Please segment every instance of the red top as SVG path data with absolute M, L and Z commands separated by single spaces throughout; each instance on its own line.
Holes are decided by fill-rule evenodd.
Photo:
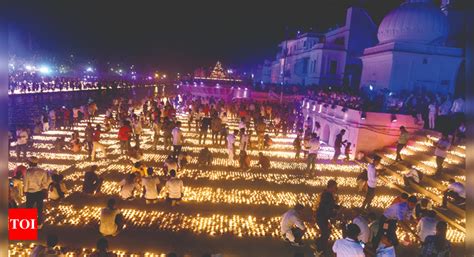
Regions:
M 99 130 L 95 130 L 93 134 L 93 141 L 97 142 L 100 141 L 100 137 L 101 131 Z
M 132 132 L 130 127 L 126 126 L 122 126 L 119 130 L 118 135 L 118 139 L 122 141 L 127 141 L 129 140 L 131 136 L 131 132 Z

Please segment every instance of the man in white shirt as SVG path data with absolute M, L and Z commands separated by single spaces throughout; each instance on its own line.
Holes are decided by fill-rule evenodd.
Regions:
M 392 241 L 393 246 L 398 246 L 398 239 L 396 234 L 397 226 L 397 222 L 401 222 L 404 227 L 408 226 L 404 223 L 411 221 L 412 219 L 413 212 L 417 202 L 416 196 L 410 196 L 406 202 L 401 202 L 390 205 L 384 212 L 379 221 L 379 228 L 377 234 L 373 239 L 372 244 L 374 247 L 378 247 L 382 236 L 387 236 L 388 240 Z
M 377 173 L 376 168 L 380 162 L 381 161 L 381 157 L 377 155 L 373 157 L 373 159 L 372 163 L 368 165 L 367 170 L 367 191 L 366 196 L 362 205 L 362 208 L 365 209 L 369 208 L 373 199 L 375 195 L 375 190 L 377 183 Z
M 395 247 L 394 247 L 392 242 L 389 240 L 387 236 L 382 236 L 380 243 L 376 250 L 376 257 L 396 257 Z
M 240 131 L 240 135 L 239 150 L 242 151 L 247 151 L 249 143 L 249 137 L 247 133 L 246 135 L 246 131 L 245 128 L 242 128 Z
M 412 182 L 417 183 L 417 184 L 420 183 L 420 179 L 418 171 L 412 166 L 406 173 L 405 172 L 403 176 L 404 184 L 407 186 L 409 186 L 411 181 Z
M 443 200 L 441 208 L 443 209 L 447 209 L 447 204 L 448 198 L 453 198 L 455 203 L 461 203 L 465 202 L 466 198 L 466 192 L 465 187 L 462 183 L 458 182 L 457 183 L 454 179 L 450 179 L 449 182 L 450 183 L 447 189 L 444 193 L 443 196 Z
M 357 239 L 360 232 L 360 228 L 355 224 L 349 224 L 346 231 L 347 237 L 345 238 L 336 240 L 332 248 L 333 252 L 335 253 L 337 257 L 365 257 L 363 245 Z
M 146 205 L 147 204 L 157 203 L 159 194 L 158 190 L 158 186 L 160 183 L 160 181 L 158 177 L 154 175 L 153 168 L 149 167 L 147 171 L 147 177 L 142 177 L 142 184 L 144 193 L 144 197 L 146 201 Z
M 433 101 L 428 107 L 429 115 L 428 113 L 429 127 L 430 129 L 434 129 L 436 124 L 436 121 L 437 109 L 436 105 Z
M 416 229 L 417 234 L 419 238 L 422 243 L 424 242 L 427 236 L 436 234 L 436 224 L 437 226 L 436 212 L 432 210 L 429 210 L 426 216 L 421 218 L 418 223 Z
M 234 166 L 235 158 L 235 151 L 234 146 L 236 139 L 237 133 L 238 135 L 238 130 L 234 130 L 234 133 L 227 136 L 227 144 L 228 162 L 228 166 Z
M 114 199 L 109 199 L 107 203 L 107 207 L 102 209 L 101 211 L 100 220 L 99 232 L 104 236 L 115 236 L 119 233 L 122 228 L 123 224 L 123 218 L 121 212 L 115 207 L 116 203 Z
M 43 202 L 46 195 L 47 190 L 50 183 L 50 179 L 48 173 L 44 170 L 38 167 L 38 158 L 34 157 L 29 157 L 28 162 L 30 168 L 28 168 L 24 178 L 24 190 L 26 197 L 26 208 L 33 208 L 33 206 L 36 206 L 38 213 L 38 228 L 42 228 L 43 216 Z
M 181 179 L 177 178 L 176 177 L 176 171 L 171 169 L 170 174 L 171 178 L 166 182 L 165 186 L 165 190 L 167 194 L 167 199 L 166 197 L 167 202 L 171 204 L 171 206 L 177 205 L 182 198 L 184 193 L 183 185 L 183 181 Z
M 138 183 L 139 181 L 137 178 L 136 172 L 131 174 L 128 174 L 126 178 L 125 178 L 120 182 L 119 183 L 120 188 L 121 186 L 120 195 L 123 200 L 133 200 L 134 198 L 134 194 L 135 190 L 139 190 L 140 188 Z
M 27 149 L 29 136 L 25 128 L 19 128 L 16 132 L 17 139 L 16 146 L 16 150 L 17 158 L 21 159 L 20 155 L 22 152 L 23 156 L 23 159 L 26 159 L 27 153 Z
M 181 152 L 183 140 L 183 137 L 182 132 L 180 128 L 181 126 L 181 122 L 177 121 L 176 126 L 172 131 L 173 143 L 173 156 L 177 158 Z
M 434 174 L 439 174 L 442 170 L 444 161 L 447 155 L 447 153 L 451 145 L 447 134 L 443 133 L 442 137 L 439 140 L 436 145 L 436 148 L 434 153 L 436 157 L 436 162 L 437 166 L 436 173 Z
M 304 208 L 302 205 L 298 204 L 292 209 L 283 214 L 281 221 L 281 232 L 285 240 L 289 241 L 292 245 L 297 246 L 303 246 L 301 240 L 305 232 L 306 228 L 303 222 L 300 217 Z
M 369 241 L 370 233 L 369 224 L 368 220 L 363 216 L 359 214 L 358 216 L 356 211 L 355 213 L 355 210 L 353 214 L 354 216 L 352 223 L 357 225 L 361 231 L 357 239 L 365 244 L 367 244 Z
M 312 133 L 311 139 L 310 140 L 308 144 L 309 148 L 308 150 L 307 165 L 307 170 L 309 170 L 313 171 L 315 168 L 315 166 L 319 149 L 320 149 L 320 146 L 319 137 L 317 137 L 316 133 Z

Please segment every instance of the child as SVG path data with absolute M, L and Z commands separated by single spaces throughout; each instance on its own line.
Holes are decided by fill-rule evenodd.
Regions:
M 345 150 L 344 150 L 346 157 L 346 161 L 349 161 L 350 160 L 351 148 L 351 143 L 349 142 L 348 141 L 345 145 Z

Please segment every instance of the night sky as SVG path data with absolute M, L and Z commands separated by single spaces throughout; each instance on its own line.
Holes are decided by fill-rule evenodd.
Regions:
M 240 1 L 220 1 L 204 4 L 199 1 L 173 1 L 174 4 L 166 4 L 162 1 L 132 1 L 136 4 L 115 3 L 115 1 L 75 1 L 75 5 L 67 1 L 33 1 L 27 2 L 17 1 L 13 2 L 9 13 L 9 36 L 10 52 L 22 56 L 31 54 L 29 47 L 29 37 L 34 53 L 58 56 L 69 56 L 70 54 L 87 59 L 135 64 L 142 69 L 158 69 L 173 72 L 179 71 L 188 72 L 202 66 L 211 66 L 220 59 L 226 66 L 246 67 L 262 63 L 265 58 L 274 58 L 277 44 L 285 37 L 285 27 L 288 27 L 288 35 L 294 35 L 298 30 L 305 31 L 311 29 L 316 32 L 323 32 L 337 24 L 343 24 L 345 16 L 345 9 L 350 6 L 361 6 L 366 8 L 376 24 L 392 9 L 398 6 L 403 0 L 337 0 L 313 1 L 286 1 L 282 3 L 267 1 L 267 4 L 244 3 Z

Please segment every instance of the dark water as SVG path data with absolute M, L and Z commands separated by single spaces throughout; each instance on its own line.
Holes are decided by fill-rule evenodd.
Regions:
M 138 88 L 134 89 L 122 89 L 95 91 L 57 92 L 59 93 L 44 93 L 25 95 L 13 95 L 9 96 L 8 109 L 8 121 L 9 129 L 13 131 L 18 126 L 34 126 L 34 121 L 40 118 L 45 109 L 59 108 L 65 106 L 68 108 L 76 107 L 87 103 L 92 100 L 96 102 L 99 108 L 99 111 L 103 111 L 104 106 L 108 106 L 114 97 L 123 96 L 129 98 L 137 98 L 153 94 L 153 88 Z

